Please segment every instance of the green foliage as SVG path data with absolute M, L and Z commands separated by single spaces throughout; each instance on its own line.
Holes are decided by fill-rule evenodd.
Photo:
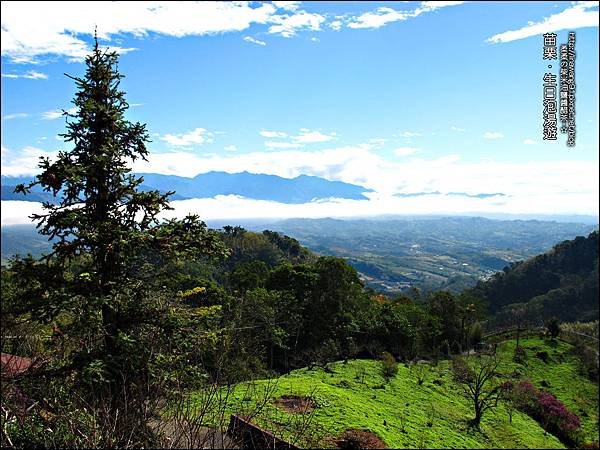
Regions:
M 244 292 L 248 290 L 263 287 L 263 286 L 268 274 L 268 265 L 259 260 L 257 261 L 253 261 L 241 262 L 235 265 L 235 266 L 229 277 L 232 287 L 240 292 Z
M 599 335 L 599 320 L 588 322 L 570 322 L 561 324 L 561 329 L 568 334 L 579 334 L 593 338 L 598 339 Z
M 594 231 L 586 237 L 579 236 L 573 240 L 563 242 L 555 246 L 551 251 L 522 262 L 512 264 L 487 281 L 479 283 L 471 292 L 489 303 L 491 312 L 498 313 L 495 321 L 499 324 L 508 323 L 514 317 L 509 304 L 522 304 L 527 306 L 532 321 L 537 321 L 541 318 L 555 317 L 563 321 L 583 320 L 597 320 L 599 291 L 598 284 L 598 231 Z
M 580 373 L 597 383 L 599 379 L 599 371 L 598 350 L 598 346 L 593 346 L 589 343 L 579 339 L 574 344 L 573 352 L 579 359 L 580 365 Z
M 398 372 L 398 364 L 393 355 L 388 352 L 383 352 L 381 361 L 382 369 L 382 373 L 385 379 L 388 381 L 392 378 L 395 377 Z
M 410 373 L 410 369 L 402 364 L 398 366 L 398 374 L 386 384 L 382 375 L 380 362 L 372 360 L 351 360 L 346 362 L 329 363 L 328 368 L 299 369 L 273 380 L 239 384 L 232 393 L 225 413 L 242 412 L 249 401 L 243 401 L 252 385 L 253 399 L 259 398 L 267 385 L 275 387 L 269 398 L 273 401 L 285 395 L 309 396 L 317 400 L 318 406 L 312 414 L 313 421 L 307 433 L 315 428 L 328 430 L 328 438 L 337 438 L 350 428 L 367 429 L 376 434 L 391 448 L 414 448 L 420 444 L 427 448 L 564 448 L 564 444 L 543 429 L 538 422 L 517 409 L 513 409 L 511 422 L 503 399 L 499 400 L 497 408 L 482 417 L 479 431 L 468 428 L 465 418 L 472 414 L 472 407 L 453 378 L 450 361 L 440 361 L 437 367 L 427 364 L 422 365 L 427 371 L 426 380 L 443 379 L 442 386 L 426 381 L 419 386 Z M 545 350 L 552 354 L 564 354 L 564 360 L 554 365 L 545 365 L 540 361 L 533 361 L 523 369 L 522 377 L 536 381 L 545 378 L 551 382 L 553 394 L 573 411 L 585 411 L 581 415 L 584 442 L 596 441 L 598 437 L 596 405 L 599 387 L 578 374 L 576 357 L 569 354 L 571 346 L 559 341 L 558 347 L 551 347 L 548 342 L 538 339 L 523 339 L 521 344 L 527 352 Z M 506 379 L 518 366 L 511 361 L 515 341 L 499 344 L 500 364 L 497 369 L 502 380 Z M 286 415 L 269 401 L 254 421 L 269 429 L 275 429 L 278 423 L 285 420 Z M 326 439 L 315 447 L 335 447 L 331 440 Z M 284 437 L 294 436 L 294 431 L 288 430 Z M 432 405 L 436 412 L 432 421 Z
M 548 333 L 552 339 L 556 339 L 559 335 L 561 331 L 561 328 L 558 320 L 555 316 L 546 322 L 545 326 Z
M 480 343 L 482 339 L 483 333 L 482 327 L 480 323 L 479 322 L 475 322 L 471 327 L 471 328 L 469 332 L 469 341 L 471 345 L 475 345 Z
M 525 364 L 527 359 L 527 354 L 523 347 L 519 345 L 516 345 L 514 350 L 513 359 L 516 362 L 520 364 Z
M 430 372 L 429 365 L 424 362 L 420 362 L 416 361 L 418 362 L 413 362 L 410 366 L 410 372 L 414 377 L 416 382 L 418 386 L 423 385 L 423 383 L 427 380 L 427 376 Z
M 148 398 L 159 394 L 158 384 L 169 378 L 167 371 L 178 371 L 182 363 L 196 360 L 199 346 L 198 335 L 207 325 L 205 320 L 178 303 L 201 292 L 184 292 L 179 298 L 160 284 L 163 266 L 181 258 L 219 258 L 227 255 L 217 233 L 207 229 L 197 216 L 189 216 L 181 220 L 158 221 L 158 214 L 169 208 L 168 194 L 139 190 L 143 180 L 130 174 L 130 162 L 148 157 L 146 125 L 127 121 L 125 115 L 128 105 L 119 84 L 123 76 L 117 70 L 117 53 L 101 50 L 96 42 L 94 50 L 86 59 L 86 73 L 82 78 L 72 77 L 77 87 L 74 103 L 76 113 L 66 113 L 67 132 L 61 135 L 73 149 L 59 152 L 54 162 L 42 157 L 39 166 L 41 172 L 31 184 L 18 186 L 16 190 L 26 194 L 37 184 L 57 198 L 56 203 L 43 203 L 43 213 L 32 215 L 41 234 L 53 239 L 52 252 L 40 260 L 15 258 L 10 265 L 12 289 L 11 314 L 28 314 L 40 324 L 60 323 L 61 344 L 47 349 L 56 374 L 76 390 L 93 411 L 100 411 L 118 419 L 114 426 L 112 437 L 104 436 L 111 444 L 151 445 L 146 423 Z M 164 352 L 168 353 L 169 367 L 158 364 Z M 167 395 L 169 387 L 161 383 L 162 395 Z

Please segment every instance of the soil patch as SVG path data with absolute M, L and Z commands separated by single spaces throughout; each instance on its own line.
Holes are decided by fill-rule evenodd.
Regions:
M 379 438 L 376 434 L 368 430 L 353 429 L 349 429 L 344 432 L 340 438 L 335 441 L 336 445 L 341 449 L 377 449 L 388 448 L 384 441 Z
M 312 412 L 317 406 L 315 400 L 309 397 L 297 396 L 283 396 L 274 402 L 275 406 L 280 408 L 289 413 L 295 413 L 293 414 Z

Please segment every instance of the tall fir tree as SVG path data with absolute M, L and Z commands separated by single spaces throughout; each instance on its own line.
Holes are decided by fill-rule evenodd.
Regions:
M 58 202 L 43 204 L 44 213 L 32 215 L 40 233 L 53 240 L 52 252 L 37 260 L 30 257 L 12 261 L 11 270 L 18 285 L 13 307 L 44 323 L 54 324 L 55 334 L 61 335 L 52 359 L 53 376 L 73 380 L 88 404 L 106 411 L 113 421 L 114 430 L 123 429 L 123 434 L 138 432 L 143 443 L 147 430 L 145 407 L 152 392 L 152 379 L 166 379 L 164 361 L 171 361 L 181 341 L 181 327 L 185 325 L 185 314 L 175 317 L 173 300 L 176 296 L 158 283 L 161 266 L 177 258 L 219 258 L 227 253 L 216 232 L 209 230 L 197 216 L 188 216 L 182 220 L 159 220 L 160 213 L 170 208 L 167 193 L 139 190 L 143 179 L 131 173 L 132 162 L 147 159 L 149 138 L 145 124 L 129 122 L 125 117 L 128 104 L 119 85 L 123 76 L 118 70 L 118 54 L 100 48 L 96 37 L 93 50 L 86 60 L 86 72 L 82 78 L 72 77 L 78 89 L 74 97 L 75 113 L 66 112 L 67 132 L 61 135 L 72 150 L 59 152 L 54 161 L 42 157 L 39 165 L 41 172 L 31 184 L 18 186 L 15 191 L 27 194 L 35 184 L 53 194 Z M 191 323 L 187 323 L 187 338 L 192 338 Z M 117 437 L 110 445 L 124 445 Z

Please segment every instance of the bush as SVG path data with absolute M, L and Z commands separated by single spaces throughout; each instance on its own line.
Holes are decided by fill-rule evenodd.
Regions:
M 475 322 L 472 326 L 469 332 L 469 340 L 471 345 L 473 346 L 479 344 L 481 341 L 483 336 L 483 332 L 481 324 L 479 322 Z
M 459 382 L 467 382 L 473 379 L 475 375 L 473 371 L 469 366 L 467 362 L 462 356 L 457 356 L 452 359 L 452 370 L 455 380 Z
M 416 379 L 418 385 L 422 385 L 424 383 L 428 370 L 428 365 L 423 363 L 414 362 L 410 367 L 410 371 L 414 376 Z
M 594 381 L 598 382 L 599 376 L 599 372 L 598 359 L 596 349 L 586 344 L 582 341 L 578 341 L 573 349 L 573 353 L 580 359 L 580 370 L 583 375 Z
M 557 436 L 560 440 L 570 445 L 578 445 L 579 437 L 576 432 L 580 427 L 580 420 L 578 416 L 572 412 L 559 400 L 555 396 L 548 392 L 538 390 L 529 381 L 522 381 L 516 384 L 512 382 L 508 381 L 501 386 L 506 394 L 505 398 L 515 403 L 516 408 L 524 412 L 539 422 L 543 427 L 546 430 Z
M 538 396 L 538 401 L 537 406 L 541 416 L 544 420 L 548 422 L 549 427 L 555 428 L 562 434 L 567 434 L 579 428 L 580 426 L 580 420 L 578 416 L 570 411 L 568 409 L 563 403 L 551 394 L 547 392 L 540 392 Z
M 541 360 L 545 363 L 548 363 L 549 357 L 549 355 L 547 351 L 540 351 L 536 353 L 536 357 Z
M 556 339 L 560 333 L 561 332 L 561 328 L 557 318 L 555 317 L 552 318 L 546 322 L 545 326 L 548 333 L 551 337 L 552 339 Z
M 382 372 L 385 379 L 388 380 L 395 377 L 398 372 L 398 365 L 394 357 L 388 352 L 384 352 L 382 355 L 382 362 L 381 360 L 382 368 Z
M 518 345 L 515 349 L 514 353 L 513 358 L 514 361 L 520 364 L 525 364 L 526 358 L 527 360 L 527 356 L 526 352 L 523 347 L 519 346 Z

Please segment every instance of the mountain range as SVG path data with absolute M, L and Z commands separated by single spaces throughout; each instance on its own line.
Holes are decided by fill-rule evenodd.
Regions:
M 258 200 L 265 200 L 291 204 L 295 204 L 330 198 L 338 198 L 360 200 L 366 200 L 364 193 L 372 191 L 362 186 L 336 181 L 331 181 L 320 177 L 301 175 L 291 179 L 272 175 L 250 173 L 245 171 L 240 173 L 212 172 L 200 174 L 192 178 L 151 173 L 137 173 L 144 178 L 140 190 L 158 190 L 162 192 L 176 191 L 170 200 L 181 200 L 195 198 L 210 198 L 220 195 L 237 195 Z M 16 194 L 12 191 L 17 184 L 30 182 L 31 177 L 17 177 L 1 176 L 2 190 L 2 200 L 46 201 L 53 201 L 52 196 L 36 186 L 29 195 Z

